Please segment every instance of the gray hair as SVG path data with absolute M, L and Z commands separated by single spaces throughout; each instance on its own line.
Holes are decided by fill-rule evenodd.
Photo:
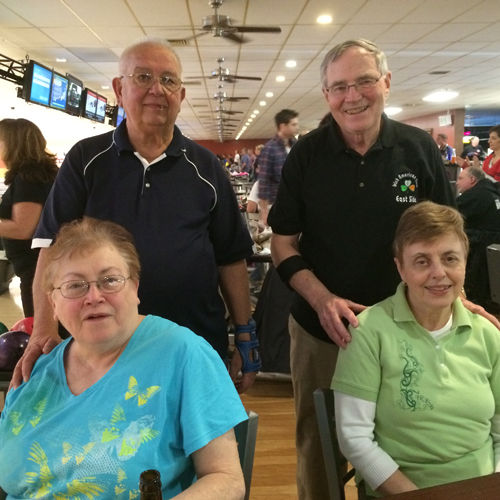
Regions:
M 365 50 L 369 53 L 373 55 L 376 61 L 378 68 L 382 75 L 386 75 L 388 72 L 387 58 L 380 48 L 374 43 L 365 39 L 360 38 L 358 39 L 349 40 L 337 45 L 326 54 L 320 66 L 320 76 L 323 87 L 327 88 L 327 78 L 326 74 L 328 66 L 339 58 L 345 51 L 351 47 L 359 47 Z
M 474 177 L 476 180 L 478 182 L 484 179 L 485 179 L 485 173 L 482 169 L 475 167 L 472 166 L 467 168 L 466 167 L 465 171 L 469 176 L 470 177 Z
M 146 36 L 138 39 L 124 49 L 119 60 L 119 72 L 122 77 L 126 70 L 126 64 L 128 59 L 132 53 L 141 48 L 149 46 L 154 47 L 160 47 L 171 53 L 175 58 L 178 64 L 180 72 L 179 76 L 182 80 L 182 65 L 179 57 L 176 52 L 166 40 L 155 36 Z

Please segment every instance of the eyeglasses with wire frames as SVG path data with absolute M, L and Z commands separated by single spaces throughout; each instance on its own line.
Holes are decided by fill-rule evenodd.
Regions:
M 178 77 L 174 76 L 166 75 L 158 77 L 154 77 L 152 74 L 144 72 L 139 72 L 121 76 L 120 79 L 127 77 L 132 78 L 135 84 L 139 87 L 148 89 L 152 87 L 157 80 L 163 88 L 172 93 L 180 89 L 183 83 Z
M 96 280 L 91 281 L 81 280 L 73 280 L 62 283 L 59 287 L 54 287 L 54 290 L 60 290 L 61 295 L 66 298 L 73 299 L 80 298 L 86 295 L 89 289 L 91 283 L 95 283 L 99 290 L 107 294 L 115 293 L 121 291 L 125 287 L 126 281 L 130 279 L 130 276 L 127 278 L 121 275 L 110 275 L 108 276 L 104 276 Z
M 325 89 L 330 95 L 335 96 L 340 96 L 348 94 L 350 88 L 353 87 L 355 88 L 357 92 L 361 93 L 370 89 L 376 85 L 383 75 L 381 74 L 378 78 L 372 77 L 365 77 L 357 81 L 353 84 L 349 85 L 345 84 L 339 84 L 333 85 L 329 87 L 325 87 Z

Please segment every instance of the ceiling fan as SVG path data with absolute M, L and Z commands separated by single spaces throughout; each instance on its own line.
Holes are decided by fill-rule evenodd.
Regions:
M 213 70 L 211 76 L 200 76 L 186 77 L 185 80 L 213 79 L 217 79 L 221 82 L 234 83 L 239 79 L 241 80 L 245 80 L 262 81 L 262 77 L 242 76 L 234 74 L 230 74 L 230 70 L 227 68 L 222 68 L 222 64 L 225 59 L 223 58 L 218 58 L 217 61 L 219 65 L 218 69 Z
M 272 26 L 232 26 L 230 16 L 218 15 L 218 8 L 222 6 L 223 0 L 212 0 L 208 3 L 214 10 L 214 15 L 204 17 L 202 21 L 202 27 L 203 33 L 182 39 L 168 39 L 167 41 L 173 45 L 188 45 L 190 40 L 197 38 L 210 33 L 215 37 L 221 37 L 226 38 L 232 42 L 240 44 L 245 43 L 248 41 L 241 36 L 236 35 L 242 33 L 281 33 L 281 28 Z

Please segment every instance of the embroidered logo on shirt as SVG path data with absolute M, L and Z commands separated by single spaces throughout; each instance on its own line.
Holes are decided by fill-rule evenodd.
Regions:
M 400 391 L 401 397 L 397 403 L 401 409 L 413 411 L 420 410 L 427 410 L 435 408 L 428 398 L 420 394 L 419 383 L 424 372 L 423 366 L 421 364 L 413 354 L 413 347 L 404 340 L 399 342 L 401 345 L 399 358 L 404 361 L 403 374 L 400 384 Z
M 417 203 L 417 197 L 415 196 L 418 190 L 418 179 L 416 175 L 410 172 L 406 172 L 398 175 L 392 182 L 392 186 L 395 191 L 395 198 L 396 202 L 401 203 Z

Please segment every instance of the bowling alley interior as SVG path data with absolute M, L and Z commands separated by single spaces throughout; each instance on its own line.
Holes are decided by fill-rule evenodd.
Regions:
M 299 138 L 318 128 L 321 120 L 331 112 L 320 75 L 320 65 L 327 51 L 343 41 L 361 38 L 374 42 L 386 54 L 391 83 L 383 110 L 390 119 L 422 129 L 439 145 L 438 137 L 445 137 L 451 152 L 443 166 L 454 197 L 460 195 L 456 183 L 464 165 L 460 154 L 477 138 L 485 155 L 500 153 L 500 144 L 490 142 L 490 128 L 500 124 L 500 10 L 498 0 L 84 0 L 0 0 L 0 202 L 9 187 L 3 181 L 9 168 L 3 159 L 2 119 L 27 119 L 37 126 L 59 168 L 77 141 L 115 131 L 128 117 L 114 90 L 121 76 L 117 65 L 125 48 L 142 37 L 160 39 L 174 49 L 182 64 L 182 84 L 185 94 L 175 123 L 184 137 L 217 155 L 226 173 L 244 223 L 253 239 L 253 256 L 246 261 L 251 310 L 255 320 L 263 364 L 252 387 L 240 396 L 245 410 L 259 415 L 255 439 L 250 440 L 250 488 L 245 500 L 302 500 L 297 491 L 296 420 L 290 365 L 289 310 L 294 294 L 282 283 L 272 283 L 270 271 L 275 272 L 271 252 L 272 229 L 263 224 L 259 214 L 248 212 L 252 188 L 256 180 L 254 172 L 240 172 L 238 160 L 247 151 L 253 162 L 257 146 L 263 146 L 276 135 L 275 115 L 285 108 L 298 112 Z M 2 246 L 0 252 L 0 333 L 25 326 L 19 279 Z M 493 315 L 500 319 L 500 240 L 488 251 L 488 301 Z M 359 496 L 353 479 L 341 487 L 341 500 L 354 500 Z M 3 409 L 10 371 L 0 369 L 0 409 Z M 235 332 L 227 314 L 230 351 L 235 350 Z M 360 83 L 340 82 L 350 93 Z M 470 156 L 470 164 L 481 167 L 482 158 Z M 0 242 L 2 238 L 2 218 L 8 219 L 0 205 Z

